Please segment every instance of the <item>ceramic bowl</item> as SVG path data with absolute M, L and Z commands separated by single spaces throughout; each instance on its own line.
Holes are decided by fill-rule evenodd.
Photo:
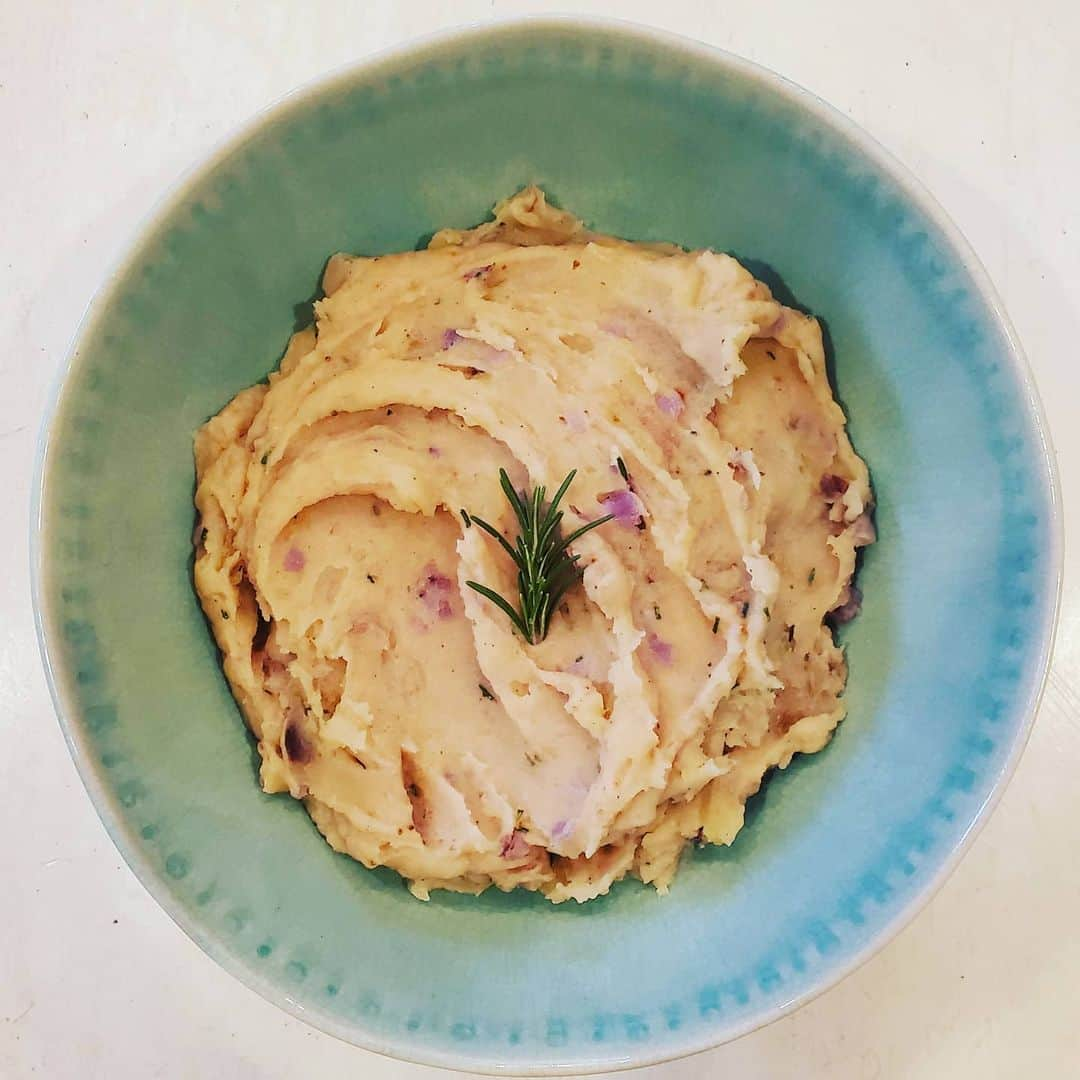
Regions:
M 186 181 L 154 216 L 95 302 L 79 334 L 43 440 L 35 555 L 39 628 L 59 716 L 84 782 L 117 846 L 148 890 L 201 947 L 251 988 L 319 1028 L 379 1052 L 442 1066 L 509 1072 L 585 1071 L 658 1061 L 721 1043 L 783 1014 L 848 973 L 899 929 L 951 869 L 1018 760 L 1046 672 L 1060 570 L 1059 524 L 1051 459 L 1031 379 L 995 294 L 968 247 L 916 183 L 868 137 L 808 93 L 745 61 L 683 41 L 616 25 L 547 20 L 451 34 L 377 59 L 299 92 L 259 117 Z M 602 232 L 734 252 L 781 297 L 821 317 L 853 440 L 873 471 L 880 536 L 863 565 L 864 613 L 843 635 L 850 662 L 849 715 L 830 747 L 769 780 L 733 847 L 689 851 L 669 897 L 628 881 L 587 906 L 552 906 L 531 894 L 412 898 L 392 871 L 370 871 L 330 850 L 295 801 L 258 791 L 255 757 L 192 590 L 192 433 L 208 416 L 275 366 L 290 332 L 305 321 L 328 253 L 410 250 L 442 225 L 470 226 L 525 182 L 535 182 Z

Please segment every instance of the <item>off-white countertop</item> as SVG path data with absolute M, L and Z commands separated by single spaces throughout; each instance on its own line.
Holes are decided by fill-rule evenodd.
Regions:
M 48 388 L 88 299 L 141 218 L 180 172 L 255 111 L 296 85 L 383 47 L 441 27 L 497 16 L 566 9 L 561 3 L 415 0 L 117 2 L 0 0 L 0 835 L 0 1078 L 363 1078 L 367 1080 L 426 1080 L 447 1074 L 381 1059 L 316 1032 L 259 999 L 208 960 L 148 897 L 110 844 L 70 762 L 48 698 L 32 627 L 27 567 L 27 521 L 35 438 Z M 781 0 L 754 3 L 623 0 L 578 5 L 581 12 L 613 14 L 695 36 L 770 66 L 824 97 L 868 129 L 920 176 L 969 238 L 1001 291 L 1034 367 L 1058 450 L 1066 507 L 1066 583 L 1054 668 L 1029 748 L 1001 805 L 953 877 L 913 924 L 856 974 L 794 1015 L 706 1056 L 642 1071 L 649 1080 L 716 1078 L 1060 1078 L 1080 1076 L 1080 421 L 1080 9 L 1074 0 L 903 1 Z

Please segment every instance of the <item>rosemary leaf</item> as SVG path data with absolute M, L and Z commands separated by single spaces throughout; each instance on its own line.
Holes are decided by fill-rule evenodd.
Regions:
M 569 545 L 591 530 L 612 519 L 610 514 L 585 524 L 564 538 L 559 530 L 564 516 L 558 506 L 577 473 L 572 469 L 560 485 L 550 503 L 546 503 L 546 487 L 538 485 L 530 494 L 516 490 L 505 470 L 499 469 L 500 486 L 516 517 L 520 532 L 513 545 L 497 528 L 473 514 L 466 519 L 497 540 L 517 568 L 518 607 L 487 586 L 471 581 L 466 584 L 492 602 L 510 618 L 512 625 L 528 643 L 534 644 L 546 637 L 552 615 L 565 593 L 581 579 L 582 571 L 577 564 L 579 556 L 568 552 Z

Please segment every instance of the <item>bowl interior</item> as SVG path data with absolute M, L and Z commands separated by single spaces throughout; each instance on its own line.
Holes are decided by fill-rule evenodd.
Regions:
M 628 31 L 541 24 L 456 37 L 339 77 L 271 112 L 189 183 L 160 215 L 94 309 L 77 348 L 48 439 L 41 508 L 39 605 L 58 701 L 79 766 L 118 845 L 154 894 L 203 947 L 255 988 L 324 1028 L 372 1048 L 430 1062 L 484 1068 L 596 1067 L 662 1058 L 734 1036 L 833 980 L 886 934 L 938 878 L 1016 753 L 1042 675 L 1056 588 L 1052 487 L 1028 386 L 998 317 L 953 242 L 883 162 L 811 100 L 741 63 Z M 376 254 L 420 245 L 437 227 L 482 221 L 493 202 L 533 180 L 600 231 L 732 251 L 788 301 L 823 317 L 854 443 L 873 471 L 880 537 L 862 567 L 865 611 L 845 635 L 850 660 L 849 715 L 830 748 L 771 779 L 732 848 L 691 851 L 668 898 L 627 882 L 596 903 L 555 907 L 526 894 L 411 899 L 392 872 L 370 872 L 329 850 L 296 802 L 259 793 L 254 756 L 190 585 L 194 429 L 277 362 L 289 332 L 306 322 L 324 259 L 336 249 Z

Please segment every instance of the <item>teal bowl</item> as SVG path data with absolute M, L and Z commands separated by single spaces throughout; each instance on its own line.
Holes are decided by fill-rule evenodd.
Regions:
M 88 790 L 118 848 L 152 895 L 205 951 L 258 993 L 321 1029 L 378 1052 L 446 1067 L 524 1073 L 601 1070 L 664 1060 L 715 1045 L 782 1015 L 850 972 L 902 926 L 949 873 L 1013 769 L 1028 733 L 1048 664 L 1061 568 L 1060 519 L 1052 459 L 1031 378 L 996 296 L 968 247 L 920 187 L 868 137 L 808 93 L 747 62 L 680 40 L 621 26 L 547 19 L 442 36 L 328 79 L 267 111 L 188 179 L 154 216 L 89 311 L 43 436 L 34 548 L 36 601 L 42 647 L 63 729 Z M 849 716 L 828 749 L 777 774 L 749 807 L 747 826 L 731 847 L 690 851 L 667 898 L 629 881 L 589 905 L 552 906 L 532 894 L 436 895 L 420 904 L 390 871 L 370 871 L 330 850 L 296 802 L 258 790 L 255 754 L 224 679 L 191 586 L 192 431 L 238 392 L 274 368 L 293 325 L 305 323 L 327 253 L 410 250 L 438 227 L 482 221 L 493 202 L 532 181 L 599 230 L 637 239 L 732 251 L 788 301 L 821 316 L 855 445 L 872 467 L 881 536 L 863 565 L 864 614 L 843 634 L 850 661 Z

